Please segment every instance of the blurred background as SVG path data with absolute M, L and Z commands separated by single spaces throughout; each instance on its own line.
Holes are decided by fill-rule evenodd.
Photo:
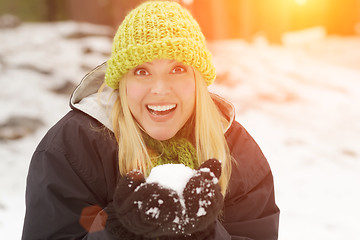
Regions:
M 268 160 L 274 175 L 276 200 L 281 210 L 279 240 L 327 239 L 359 239 L 360 163 L 360 0 L 179 0 L 197 19 L 207 39 L 217 72 L 217 80 L 208 89 L 232 101 L 236 110 L 236 118 L 250 133 L 258 143 Z M 143 1 L 135 0 L 0 0 L 0 239 L 20 239 L 25 211 L 25 192 L 27 172 L 31 157 L 37 145 L 49 128 L 70 110 L 68 103 L 71 93 L 86 73 L 109 58 L 113 35 L 126 13 Z
M 219 39 L 238 38 L 251 39 L 258 34 L 263 34 L 272 42 L 280 42 L 282 33 L 317 26 L 323 26 L 329 34 L 352 35 L 359 32 L 360 12 L 360 0 L 272 0 L 268 1 L 260 0 L 183 0 L 179 1 L 191 11 L 201 26 L 204 33 L 208 39 Z M 116 27 L 120 24 L 127 12 L 142 1 L 137 0 L 17 0 L 0 0 L 0 14 L 12 14 L 19 17 L 21 21 L 56 21 L 71 20 L 88 22 Z

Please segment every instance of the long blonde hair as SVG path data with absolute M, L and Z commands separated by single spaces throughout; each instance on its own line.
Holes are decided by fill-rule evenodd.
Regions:
M 222 174 L 219 180 L 223 195 L 225 195 L 231 172 L 231 158 L 227 143 L 224 134 L 224 126 L 227 122 L 220 112 L 213 100 L 201 75 L 198 71 L 194 70 L 196 89 L 195 126 L 195 142 L 198 159 L 198 165 L 210 158 L 215 158 L 222 161 Z M 119 95 L 114 104 L 111 113 L 112 124 L 114 133 L 119 146 L 118 153 L 120 175 L 124 175 L 133 169 L 137 169 L 146 174 L 152 167 L 151 160 L 146 146 L 141 133 L 141 128 L 133 117 L 128 106 L 126 90 L 126 76 L 120 81 L 118 91 Z

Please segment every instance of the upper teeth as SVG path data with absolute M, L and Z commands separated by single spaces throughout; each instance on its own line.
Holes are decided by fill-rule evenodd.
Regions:
M 154 111 L 166 111 L 172 109 L 176 107 L 176 104 L 172 104 L 170 105 L 164 105 L 160 106 L 152 105 L 148 105 L 148 108 Z

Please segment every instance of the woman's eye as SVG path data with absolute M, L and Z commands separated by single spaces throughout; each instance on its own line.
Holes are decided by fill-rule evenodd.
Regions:
M 185 67 L 181 66 L 175 66 L 177 67 L 173 68 L 172 73 L 175 74 L 179 73 L 183 73 L 187 71 Z
M 147 70 L 143 68 L 138 68 L 140 69 L 136 69 L 134 72 L 135 75 L 140 76 L 147 76 L 151 74 L 147 71 Z

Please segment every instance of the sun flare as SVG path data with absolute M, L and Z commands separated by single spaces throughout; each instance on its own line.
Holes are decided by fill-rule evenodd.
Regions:
M 298 5 L 302 5 L 306 4 L 307 0 L 295 0 L 295 1 Z

